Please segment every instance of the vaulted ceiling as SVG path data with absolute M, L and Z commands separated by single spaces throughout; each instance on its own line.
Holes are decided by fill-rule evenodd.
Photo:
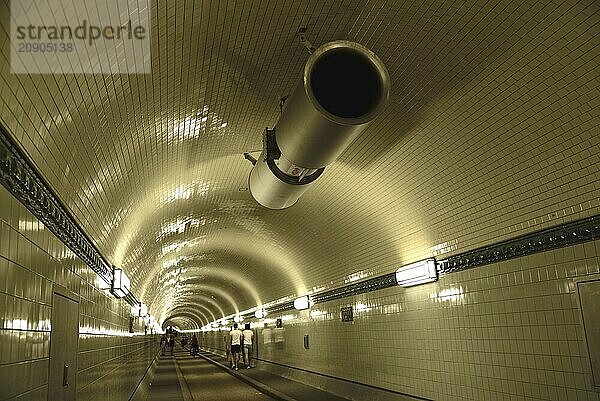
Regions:
M 394 270 L 402 263 L 468 249 L 599 210 L 599 152 L 599 6 L 595 1 L 422 1 L 337 0 L 333 1 L 151 1 L 151 74 L 110 75 L 106 74 L 11 74 L 8 0 L 0 1 L 0 121 L 16 139 L 107 259 L 131 275 L 133 291 L 161 321 L 170 317 L 186 326 L 195 318 L 202 324 L 267 302 Z M 300 79 L 309 54 L 296 35 L 300 27 L 306 27 L 308 39 L 316 46 L 339 38 L 359 42 L 374 51 L 388 67 L 392 87 L 389 105 L 292 208 L 280 211 L 268 210 L 255 203 L 246 187 L 251 166 L 242 153 L 261 149 L 261 132 L 278 121 L 280 97 L 289 94 Z

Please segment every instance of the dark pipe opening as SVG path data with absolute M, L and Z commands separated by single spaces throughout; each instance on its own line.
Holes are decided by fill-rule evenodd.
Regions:
M 336 116 L 344 118 L 355 118 L 363 116 L 375 108 L 379 102 L 382 94 L 383 84 L 378 70 L 369 58 L 353 50 L 345 48 L 339 48 L 326 52 L 316 61 L 312 69 L 310 82 L 314 96 L 319 104 L 326 110 Z

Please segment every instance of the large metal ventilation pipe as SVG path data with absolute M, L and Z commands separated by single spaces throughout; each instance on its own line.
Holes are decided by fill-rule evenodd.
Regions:
M 265 131 L 263 138 L 263 150 L 249 175 L 249 189 L 256 202 L 270 209 L 282 209 L 292 206 L 311 184 L 322 174 L 324 167 L 332 163 L 369 123 L 383 111 L 389 97 L 390 87 L 389 75 L 381 60 L 372 52 L 362 45 L 353 42 L 340 40 L 327 43 L 316 49 L 309 58 L 304 69 L 303 79 L 285 103 L 280 117 L 274 129 Z

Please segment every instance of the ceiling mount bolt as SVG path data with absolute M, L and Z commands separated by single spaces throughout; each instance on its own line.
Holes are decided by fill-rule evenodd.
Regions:
M 299 37 L 300 43 L 305 47 L 306 47 L 310 54 L 314 53 L 315 48 L 311 43 L 306 37 L 306 33 L 307 29 L 306 27 L 300 27 L 297 33 Z

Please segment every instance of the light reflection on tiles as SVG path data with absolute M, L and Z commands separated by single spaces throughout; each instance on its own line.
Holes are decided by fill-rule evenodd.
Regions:
M 594 3 L 571 0 L 556 3 L 495 1 L 455 2 L 414 2 L 414 7 L 374 2 L 288 3 L 264 1 L 260 13 L 230 13 L 230 2 L 178 2 L 176 7 L 158 7 L 155 20 L 164 22 L 168 16 L 194 21 L 182 27 L 184 35 L 162 35 L 152 63 L 162 70 L 152 72 L 162 85 L 148 85 L 148 76 L 31 76 L 2 70 L 0 112 L 4 122 L 101 249 L 132 271 L 133 282 L 138 286 L 149 273 L 146 262 L 161 253 L 162 245 L 154 242 L 162 222 L 210 209 L 209 224 L 177 234 L 214 236 L 219 228 L 231 227 L 286 251 L 272 257 L 290 257 L 276 285 L 255 286 L 264 302 L 311 288 L 338 285 L 356 270 L 379 275 L 406 261 L 471 248 L 600 210 L 597 188 L 597 88 Z M 369 340 L 380 360 L 370 361 L 364 347 L 314 345 L 326 358 L 308 361 L 323 372 L 370 379 L 343 364 L 359 357 L 362 369 L 373 373 L 372 382 L 439 399 L 497 400 L 523 398 L 524 394 L 549 399 L 599 399 L 593 391 L 579 391 L 558 384 L 588 382 L 555 359 L 550 372 L 539 367 L 546 357 L 514 351 L 514 344 L 500 341 L 512 358 L 527 358 L 537 368 L 532 371 L 520 360 L 503 365 L 475 338 L 473 346 L 483 351 L 476 373 L 455 349 L 442 349 L 441 331 L 461 337 L 454 329 L 455 313 L 480 330 L 483 322 L 496 324 L 495 307 L 507 309 L 505 297 L 527 311 L 527 319 L 543 327 L 548 310 L 530 310 L 520 302 L 524 297 L 573 298 L 573 277 L 598 273 L 596 250 L 591 253 L 595 265 L 551 268 L 544 264 L 521 284 L 509 275 L 487 276 L 479 272 L 459 277 L 470 284 L 462 296 L 438 294 L 457 285 L 443 282 L 398 293 L 391 288 L 370 296 L 333 301 L 319 305 L 330 319 L 313 332 L 331 340 L 338 328 L 357 341 Z M 311 32 L 324 41 L 336 36 L 354 38 L 381 54 L 398 86 L 385 116 L 368 135 L 363 135 L 295 207 L 280 214 L 258 209 L 247 192 L 237 192 L 246 183 L 248 166 L 239 153 L 260 147 L 260 131 L 277 120 L 276 101 L 296 83 L 307 53 L 287 42 L 298 28 L 289 22 L 291 16 L 326 28 Z M 65 248 L 46 233 L 22 232 L 44 251 L 30 261 L 29 243 L 2 225 L 1 254 L 33 273 L 16 273 L 13 265 L 2 264 L 0 274 L 12 276 L 4 284 L 11 299 L 5 302 L 7 320 L 23 319 L 24 298 L 50 304 L 52 280 L 85 296 L 80 307 L 86 327 L 122 327 L 126 313 L 90 284 L 94 280 L 77 261 L 62 257 Z M 180 75 L 189 68 L 186 52 L 164 59 L 164 50 L 188 49 L 208 56 L 192 82 Z M 340 308 L 348 303 L 370 305 L 352 324 L 337 327 Z M 2 220 L 15 229 L 30 217 L 13 203 L 10 209 L 0 208 Z M 286 324 L 286 336 L 300 335 L 296 321 L 309 326 L 309 313 L 300 313 Z M 196 197 L 190 187 L 197 177 L 210 177 L 209 192 Z M 291 348 L 273 356 L 296 361 L 307 355 L 296 351 L 297 342 L 287 341 Z M 45 277 L 34 292 L 19 285 L 17 278 L 29 283 L 34 273 Z M 220 34 L 196 38 L 195 23 L 218 29 Z M 273 17 L 270 29 L 239 30 L 239 26 L 260 26 L 265 15 Z M 160 276 L 149 284 L 149 297 L 161 298 Z M 432 351 L 422 339 L 423 328 L 437 333 Z M 164 318 L 176 300 L 170 295 L 157 311 Z M 576 322 L 577 316 L 563 304 L 559 312 Z M 245 45 L 234 49 L 225 45 L 228 36 Z M 410 357 L 401 359 L 389 349 L 400 349 Z M 9 15 L 7 2 L 0 2 L 1 15 Z M 236 274 L 240 258 L 226 268 Z M 490 380 L 507 371 L 511 379 Z M 250 262 L 245 276 L 256 272 Z M 357 333 L 362 323 L 369 333 Z M 522 377 L 510 369 L 517 365 Z M 0 31 L 6 41 L 8 28 Z M 414 55 L 422 62 L 409 62 Z
M 538 395 L 542 385 L 558 393 L 568 391 L 598 400 L 598 394 L 586 389 L 591 376 L 583 334 L 580 324 L 574 282 L 578 277 L 572 267 L 575 261 L 566 259 L 563 249 L 444 276 L 436 283 L 404 289 L 397 287 L 318 304 L 308 311 L 272 315 L 262 320 L 250 319 L 259 341 L 260 358 L 317 372 L 322 372 L 360 382 L 369 380 L 374 385 L 411 393 L 417 392 L 430 399 L 446 399 L 450 387 L 478 382 L 486 389 L 494 382 L 496 376 L 484 372 L 505 372 L 507 385 L 513 389 L 510 398 L 525 392 Z M 216 349 L 222 348 L 222 331 L 228 328 L 217 328 L 202 333 L 202 343 Z M 433 381 L 423 379 L 430 371 L 431 365 L 440 360 L 452 364 L 452 371 Z M 581 383 L 574 387 L 567 382 L 545 382 L 546 372 L 573 378 Z M 588 246 L 595 275 L 598 271 L 600 240 Z M 340 321 L 340 308 L 351 304 L 354 309 L 354 322 Z M 300 380 L 317 385 L 322 378 L 307 376 L 293 370 L 285 374 Z M 277 317 L 284 321 L 278 344 L 274 339 Z M 302 336 L 310 335 L 310 350 L 302 348 Z M 489 390 L 480 390 L 472 399 L 484 399 Z M 579 277 L 586 277 L 590 270 L 582 269 Z M 521 374 L 522 369 L 529 373 L 526 377 Z M 560 265 L 555 257 L 561 255 Z
M 79 347 L 78 400 L 86 401 L 101 391 L 112 399 L 128 398 L 127 387 L 134 387 L 154 356 L 157 344 L 154 336 L 144 336 L 140 322 L 136 320 L 134 333 L 128 333 L 129 308 L 98 287 L 106 284 L 67 248 L 59 241 L 2 187 L 0 187 L 0 203 L 3 209 L 7 204 L 11 214 L 8 219 L 17 223 L 12 227 L 0 221 L 0 238 L 7 236 L 15 239 L 15 247 L 27 248 L 29 254 L 7 252 L 1 246 L 0 269 L 0 375 L 3 379 L 2 395 L 18 396 L 26 393 L 29 398 L 39 394 L 41 399 L 45 399 L 45 385 L 47 378 L 51 323 L 52 282 L 55 282 L 74 291 L 82 297 L 79 306 Z M 104 370 L 110 373 L 102 380 L 98 381 L 98 375 Z M 121 374 L 125 368 L 131 375 Z M 79 277 L 73 272 L 82 272 Z

